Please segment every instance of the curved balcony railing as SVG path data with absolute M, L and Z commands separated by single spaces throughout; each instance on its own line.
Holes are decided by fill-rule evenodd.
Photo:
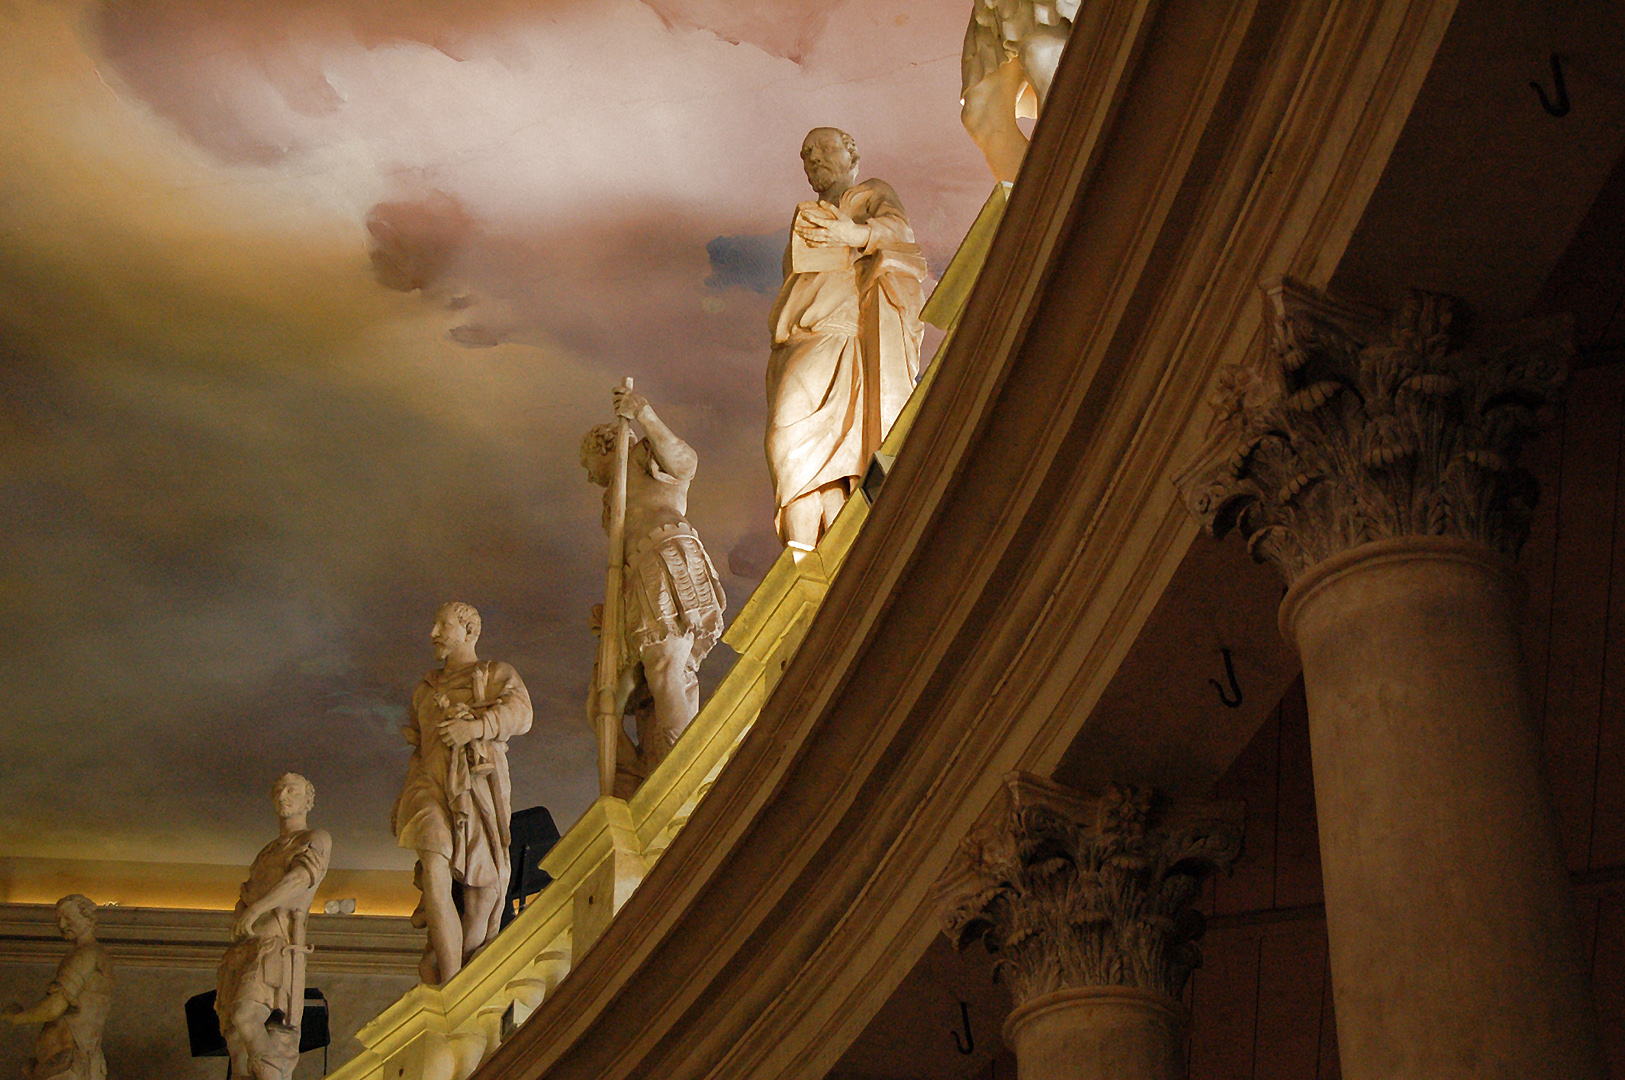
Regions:
M 584 955 L 683 826 L 747 732 L 805 633 L 829 583 L 868 514 L 867 498 L 854 494 L 815 551 L 785 550 L 735 617 L 723 638 L 739 657 L 674 748 L 629 800 L 601 796 L 562 837 L 541 864 L 554 880 L 502 932 L 443 987 L 417 985 L 358 1032 L 364 1050 L 329 1076 L 336 1080 L 465 1080 L 568 974 L 574 958 Z M 996 187 L 932 295 L 924 316 L 951 334 L 1003 211 L 1006 186 Z M 907 434 L 934 371 L 928 368 L 882 446 L 879 457 L 889 463 Z

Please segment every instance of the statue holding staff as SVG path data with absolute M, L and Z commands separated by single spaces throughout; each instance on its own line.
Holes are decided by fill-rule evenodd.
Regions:
M 768 426 L 765 443 L 777 504 L 776 522 L 782 541 L 813 548 L 857 486 L 871 458 L 902 409 L 918 377 L 923 328 L 920 318 L 926 267 L 896 192 L 881 179 L 857 180 L 859 156 L 853 138 L 836 128 L 820 127 L 808 132 L 800 151 L 807 180 L 819 197 L 798 204 L 784 261 L 785 280 L 770 316 L 772 349 L 767 368 Z
M 107 1070 L 101 1046 L 102 1033 L 112 1002 L 112 966 L 106 950 L 94 937 L 97 905 L 82 894 L 74 894 L 61 898 L 55 906 L 59 931 L 73 946 L 60 963 L 44 996 L 30 1007 L 10 1003 L 0 1015 L 14 1025 L 42 1024 L 33 1054 L 23 1065 L 22 1080 L 106 1080 Z
M 241 888 L 232 928 L 232 941 L 219 965 L 215 1007 L 230 1054 L 232 1075 L 257 1080 L 292 1080 L 299 1055 L 299 1038 L 304 1006 L 307 916 L 316 892 L 328 869 L 332 840 L 325 830 L 308 828 L 308 815 L 315 803 L 315 787 L 304 777 L 289 772 L 276 780 L 271 797 L 279 822 L 279 835 L 258 853 Z
M 410 719 L 402 734 L 415 747 L 391 820 L 398 845 L 418 853 L 417 882 L 422 893 L 421 916 L 430 940 L 420 972 L 425 984 L 444 984 L 499 930 L 502 900 L 509 884 L 511 792 L 506 741 L 529 730 L 534 716 L 530 696 L 517 672 L 507 663 L 479 660 L 475 650 L 482 626 L 478 610 L 462 602 L 447 602 L 437 610 L 430 638 L 442 667 L 428 672 L 413 693 Z
M 581 460 L 592 482 L 605 488 L 603 521 L 610 541 L 610 587 L 600 620 L 600 663 L 595 679 L 595 713 L 600 732 L 601 778 L 610 785 L 606 793 L 628 796 L 666 755 L 699 710 L 699 667 L 722 633 L 726 598 L 721 582 L 695 530 L 686 519 L 688 488 L 698 466 L 695 451 L 664 424 L 643 396 L 633 391 L 629 382 L 613 391 L 617 424 L 596 426 L 582 439 Z M 634 748 L 621 723 L 629 708 L 637 719 L 638 742 Z M 629 440 L 623 433 L 636 420 L 644 436 L 619 453 Z M 625 493 L 617 500 L 617 470 Z

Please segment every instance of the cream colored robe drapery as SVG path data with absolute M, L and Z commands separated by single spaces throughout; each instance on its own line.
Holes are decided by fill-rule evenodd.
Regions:
M 453 879 L 471 887 L 508 887 L 511 799 L 506 740 L 530 730 L 533 717 L 531 699 L 517 672 L 504 662 L 481 661 L 453 672 L 431 671 L 414 691 L 411 720 L 404 733 L 415 748 L 391 819 L 398 844 L 408 850 L 437 852 L 448 859 Z M 460 704 L 470 705 L 484 724 L 483 736 L 463 746 L 447 747 L 438 736 L 439 722 Z M 493 908 L 489 933 L 495 936 L 501 912 L 501 904 Z
M 279 886 L 290 874 L 302 878 L 302 892 L 258 920 L 253 936 L 231 943 L 218 967 L 216 1008 L 224 1032 L 231 1030 L 233 1012 L 243 1000 L 258 1002 L 270 1010 L 282 1010 L 286 1025 L 299 1027 L 303 1008 L 302 964 L 296 964 L 295 952 L 302 947 L 302 931 L 294 925 L 302 922 L 327 871 L 331 855 L 331 837 L 325 830 L 313 829 L 278 836 L 262 848 L 252 864 L 235 909 L 237 915 Z
M 782 509 L 799 496 L 840 481 L 851 493 L 878 444 L 900 412 L 918 376 L 923 325 L 920 321 L 925 267 L 899 199 L 889 184 L 872 178 L 853 186 L 840 196 L 839 207 L 857 223 L 870 225 L 871 239 L 863 250 L 847 249 L 846 266 L 798 272 L 795 234 L 784 258 L 785 280 L 770 318 L 773 344 L 767 371 L 769 416 L 766 446 L 782 530 Z M 827 264 L 829 251 L 814 250 Z

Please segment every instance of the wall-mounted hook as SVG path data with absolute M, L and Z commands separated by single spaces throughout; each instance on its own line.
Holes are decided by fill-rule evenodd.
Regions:
M 950 1029 L 956 1048 L 960 1054 L 968 1056 L 974 1053 L 975 1046 L 971 1028 L 967 1002 L 961 1000 L 959 1004 L 964 1034 L 962 1041 L 959 1031 Z
M 1549 98 L 1543 86 L 1537 81 L 1531 80 L 1529 84 L 1538 94 L 1542 108 L 1552 117 L 1562 117 L 1570 113 L 1571 105 L 1566 86 L 1560 55 L 1554 52 L 1550 55 L 1550 60 L 1555 90 L 1555 97 Z
M 1227 647 L 1221 647 L 1228 687 L 1224 686 L 1215 679 L 1209 678 L 1209 682 L 1218 692 L 1221 703 L 1229 708 L 1239 708 L 1243 702 L 1243 695 L 1235 672 L 1231 649 Z

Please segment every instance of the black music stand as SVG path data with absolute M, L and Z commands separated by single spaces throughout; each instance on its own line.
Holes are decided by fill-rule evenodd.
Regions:
M 540 862 L 561 837 L 547 807 L 535 807 L 515 812 L 510 817 L 510 839 L 511 875 L 500 924 L 505 928 L 523 908 L 528 898 L 546 887 L 553 879 L 540 866 Z

